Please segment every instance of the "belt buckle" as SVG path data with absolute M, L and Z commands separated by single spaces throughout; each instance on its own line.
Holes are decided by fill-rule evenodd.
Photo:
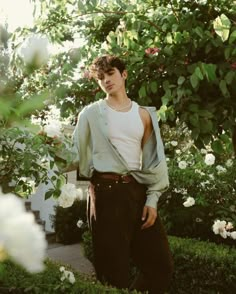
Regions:
M 123 183 L 129 183 L 129 180 L 127 179 L 127 175 L 121 175 L 120 178 L 120 182 Z

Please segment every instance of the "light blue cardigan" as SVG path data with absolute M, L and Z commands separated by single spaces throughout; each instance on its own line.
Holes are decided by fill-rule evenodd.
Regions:
M 106 116 L 106 107 L 108 107 L 106 103 L 102 98 L 100 100 L 87 106 L 80 112 L 77 124 L 73 134 L 73 141 L 74 147 L 73 152 L 76 156 L 74 162 L 79 168 L 80 175 L 87 178 L 91 178 L 93 171 L 96 170 L 100 172 L 112 172 L 122 174 L 131 174 L 138 182 L 147 185 L 147 196 L 146 205 L 156 208 L 157 203 L 160 196 L 169 186 L 168 172 L 166 162 L 163 145 L 158 124 L 157 116 L 155 107 L 145 107 L 151 117 L 154 130 L 143 147 L 142 158 L 142 170 L 130 170 L 126 162 L 115 147 L 111 142 L 108 135 L 108 124 Z

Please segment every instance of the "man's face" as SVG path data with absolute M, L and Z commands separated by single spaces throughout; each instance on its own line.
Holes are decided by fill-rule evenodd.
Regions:
M 99 72 L 97 78 L 98 83 L 101 88 L 105 93 L 109 94 L 113 94 L 118 92 L 121 90 L 125 89 L 125 80 L 127 76 L 127 72 L 125 71 L 121 74 L 118 69 L 114 67 L 105 72 Z

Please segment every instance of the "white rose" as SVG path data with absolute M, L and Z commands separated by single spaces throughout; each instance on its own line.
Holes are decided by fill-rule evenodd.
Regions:
M 225 173 L 227 171 L 226 168 L 222 167 L 221 165 L 217 165 L 216 167 L 217 171 L 218 174 Z
M 58 199 L 59 205 L 65 208 L 72 206 L 74 202 L 77 197 L 77 190 L 75 185 L 71 183 L 65 183 L 61 188 L 61 193 Z
M 220 234 L 223 238 L 227 238 L 227 232 L 225 228 L 226 226 L 226 221 L 224 221 L 216 220 L 214 223 L 212 228 L 214 233 L 216 234 Z
M 41 226 L 35 223 L 35 219 L 32 213 L 25 211 L 24 205 L 22 200 L 15 196 L 11 194 L 3 195 L 0 190 L 0 237 L 1 245 L 9 256 L 17 263 L 21 264 L 24 267 L 31 272 L 38 272 L 43 270 L 44 266 L 44 262 L 46 249 L 47 245 L 44 232 L 42 230 Z
M 234 240 L 236 240 L 236 231 L 232 231 L 234 232 L 231 232 L 230 237 Z
M 211 153 L 207 154 L 206 153 L 205 160 L 205 164 L 208 165 L 213 165 L 215 162 L 215 156 Z
M 195 203 L 195 199 L 192 197 L 188 197 L 187 200 L 182 204 L 186 207 L 190 207 L 194 205 Z
M 79 219 L 77 223 L 78 228 L 81 228 L 82 227 L 84 223 L 83 220 Z
M 226 166 L 229 167 L 231 167 L 233 164 L 233 160 L 232 159 L 228 159 L 226 162 Z
M 201 154 L 207 154 L 207 150 L 206 149 L 202 149 L 200 150 Z
M 46 64 L 49 58 L 49 41 L 47 37 L 42 35 L 32 34 L 22 43 L 22 44 L 19 49 L 19 54 L 22 58 L 26 65 L 27 64 L 33 64 L 39 67 L 42 65 Z
M 178 167 L 181 169 L 186 169 L 187 165 L 186 161 L 181 161 L 178 163 Z
M 64 281 L 65 279 L 69 281 L 71 284 L 75 283 L 75 278 L 73 273 L 69 271 L 65 270 L 64 270 L 62 275 L 61 277 L 61 281 Z
M 75 282 L 75 278 L 73 273 L 71 272 L 69 272 L 68 279 L 71 284 L 74 284 Z
M 228 222 L 226 226 L 226 230 L 230 230 L 233 229 L 233 224 L 230 222 Z
M 178 144 L 178 142 L 176 141 L 172 141 L 170 142 L 172 146 L 177 146 Z

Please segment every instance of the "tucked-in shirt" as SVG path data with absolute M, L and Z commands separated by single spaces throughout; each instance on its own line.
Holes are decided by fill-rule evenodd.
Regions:
M 147 186 L 147 196 L 146 205 L 152 207 L 156 208 L 158 200 L 162 193 L 168 188 L 169 184 L 168 173 L 163 144 L 160 134 L 158 123 L 156 108 L 154 107 L 144 107 L 149 113 L 152 121 L 153 129 L 152 133 L 144 145 L 142 152 L 142 168 L 137 170 L 130 169 L 127 163 L 109 138 L 109 132 L 107 116 L 107 107 L 109 107 L 103 99 L 102 99 L 85 107 L 79 114 L 78 121 L 73 134 L 73 142 L 74 146 L 73 151 L 75 155 L 74 161 L 79 169 L 80 176 L 90 179 L 94 171 L 118 173 L 123 175 L 128 174 L 132 175 L 138 182 Z

